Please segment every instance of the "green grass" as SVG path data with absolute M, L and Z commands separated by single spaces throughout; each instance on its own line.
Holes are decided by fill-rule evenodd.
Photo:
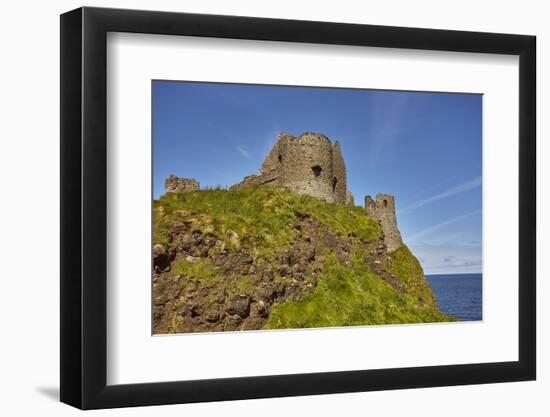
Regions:
M 220 278 L 214 270 L 210 266 L 207 260 L 201 259 L 193 263 L 186 260 L 179 260 L 174 266 L 174 271 L 179 277 L 180 283 L 184 286 L 191 281 L 197 281 L 206 284 L 213 284 Z
M 447 321 L 451 319 L 440 313 L 438 309 L 431 305 L 425 305 L 421 303 L 414 297 L 407 294 L 401 294 L 371 271 L 365 263 L 361 261 L 360 256 L 356 256 L 350 267 L 341 265 L 334 254 L 330 253 L 326 257 L 325 263 L 316 288 L 310 296 L 300 301 L 294 302 L 288 302 L 274 306 L 265 327 L 270 329 L 326 327 L 365 325 L 431 322 Z
M 227 288 L 227 293 L 230 295 L 244 295 L 251 294 L 254 289 L 254 285 L 252 277 L 248 276 L 240 276 L 239 279 Z
M 399 279 L 405 286 L 407 293 L 415 297 L 422 302 L 432 305 L 435 305 L 435 299 L 432 290 L 424 276 L 423 270 L 419 262 L 406 245 L 403 245 L 402 247 L 390 253 L 393 267 Z
M 355 239 L 374 240 L 380 236 L 381 232 L 379 224 L 367 216 L 362 208 L 330 204 L 309 196 L 295 194 L 284 189 L 274 188 L 250 188 L 239 190 L 204 190 L 187 193 L 176 193 L 164 195 L 159 200 L 154 202 L 154 243 L 168 244 L 170 231 L 174 223 L 191 221 L 198 230 L 212 232 L 222 238 L 228 247 L 234 247 L 234 241 L 230 238 L 235 232 L 239 238 L 239 245 L 248 248 L 252 256 L 258 259 L 272 259 L 278 253 L 282 252 L 294 239 L 296 231 L 292 226 L 298 221 L 297 213 L 308 215 L 328 227 L 332 232 L 347 238 L 352 233 Z

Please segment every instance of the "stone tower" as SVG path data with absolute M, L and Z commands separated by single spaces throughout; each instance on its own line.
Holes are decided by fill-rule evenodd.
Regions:
M 342 153 L 338 142 L 333 143 L 323 134 L 307 132 L 295 137 L 287 133 L 281 133 L 272 149 L 267 156 L 262 165 L 258 175 L 252 175 L 247 177 L 240 183 L 230 188 L 238 188 L 252 186 L 278 186 L 285 187 L 297 193 L 310 195 L 328 202 L 345 205 L 346 203 L 353 202 L 353 197 L 347 189 L 346 169 Z
M 395 207 L 395 201 L 394 196 L 380 193 L 376 195 L 376 202 L 368 194 L 365 198 L 365 210 L 370 217 L 379 221 L 383 230 L 385 243 L 389 252 L 393 251 L 401 247 L 403 244 L 402 238 L 397 226 Z

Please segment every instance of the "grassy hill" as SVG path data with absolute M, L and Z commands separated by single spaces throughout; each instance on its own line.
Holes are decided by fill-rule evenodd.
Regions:
M 449 321 L 454 319 L 439 312 L 419 262 L 405 246 L 391 253 L 387 252 L 379 224 L 367 216 L 362 208 L 331 204 L 306 196 L 275 188 L 251 188 L 238 190 L 204 190 L 187 193 L 167 194 L 154 203 L 154 266 L 153 281 L 154 333 L 314 327 Z

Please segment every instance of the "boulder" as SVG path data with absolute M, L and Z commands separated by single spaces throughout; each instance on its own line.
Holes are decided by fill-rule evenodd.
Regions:
M 210 322 L 215 322 L 219 321 L 221 313 L 221 310 L 219 305 L 215 305 L 211 307 L 210 307 L 206 313 L 205 316 L 206 320 Z
M 228 317 L 227 316 L 224 327 L 223 331 L 232 331 L 237 330 L 239 326 L 242 321 L 242 318 L 238 315 L 232 315 Z
M 231 299 L 227 308 L 227 312 L 232 315 L 237 315 L 241 317 L 248 317 L 250 310 L 250 297 L 247 295 L 238 295 Z
M 169 270 L 170 264 L 169 257 L 167 253 L 166 248 L 161 244 L 154 244 L 153 247 L 153 267 L 155 271 L 165 271 Z

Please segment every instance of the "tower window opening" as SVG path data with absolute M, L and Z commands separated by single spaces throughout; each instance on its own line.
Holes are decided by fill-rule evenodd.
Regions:
M 279 163 L 282 163 L 282 155 L 278 155 L 278 159 Z
M 337 178 L 335 177 L 333 177 L 332 186 L 332 190 L 334 194 L 336 188 L 337 182 Z
M 319 165 L 316 165 L 311 168 L 314 176 L 317 177 L 319 177 L 321 175 L 322 169 Z
M 384 201 L 384 207 L 387 207 L 388 205 L 387 199 L 386 201 L 384 198 L 383 203 Z

